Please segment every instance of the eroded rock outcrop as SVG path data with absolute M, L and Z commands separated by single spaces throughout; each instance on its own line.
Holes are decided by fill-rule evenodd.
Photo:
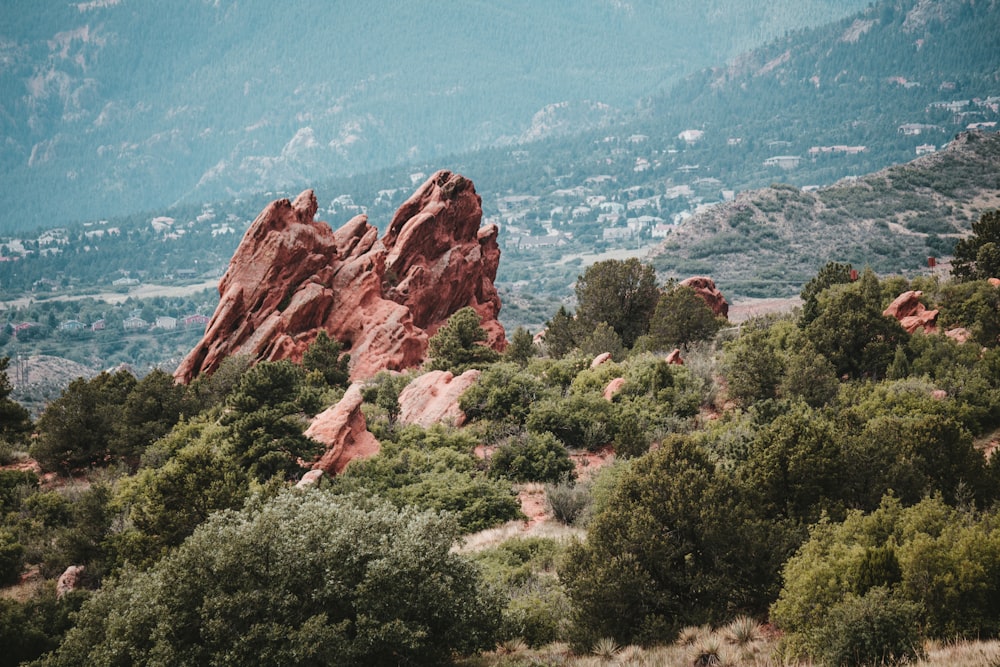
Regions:
M 471 369 L 456 377 L 450 371 L 431 371 L 416 378 L 401 391 L 398 400 L 400 406 L 399 421 L 404 424 L 415 424 L 426 428 L 439 423 L 461 426 L 466 422 L 466 416 L 459 406 L 458 401 L 461 395 L 478 380 L 481 374 L 479 370 Z
M 60 598 L 80 587 L 82 578 L 86 567 L 82 565 L 71 565 L 61 574 L 57 581 L 56 588 L 57 598 Z
M 358 458 L 368 458 L 380 452 L 380 443 L 367 429 L 367 423 L 361 408 L 363 400 L 361 383 L 353 383 L 340 401 L 315 417 L 304 434 L 326 446 L 326 451 L 312 467 L 316 470 L 321 470 L 328 475 L 335 475 L 343 471 L 349 462 Z
M 607 401 L 612 401 L 617 394 L 622 390 L 626 382 L 624 378 L 619 377 L 611 380 L 605 388 L 603 392 L 603 396 Z
M 715 315 L 728 318 L 729 304 L 715 284 L 713 278 L 702 276 L 698 276 L 688 278 L 680 282 L 680 285 L 691 287 L 706 303 L 712 310 Z
M 667 355 L 666 360 L 667 364 L 678 365 L 684 365 L 684 362 L 681 353 L 680 349 L 676 348 Z
M 318 207 L 314 191 L 306 190 L 291 203 L 286 199 L 271 202 L 248 229 L 219 285 L 220 302 L 202 340 L 178 367 L 174 377 L 187 383 L 202 373 L 212 373 L 226 356 L 243 352 L 256 361 L 286 359 L 297 361 L 322 329 L 342 343 L 351 356 L 351 379 L 366 378 L 383 369 L 400 370 L 416 366 L 425 359 L 429 338 L 458 310 L 469 305 L 479 313 L 490 346 L 501 351 L 506 343 L 504 330 L 496 318 L 501 305 L 494 283 L 500 255 L 495 224 L 481 227 L 481 201 L 471 181 L 445 170 L 432 175 L 397 211 L 382 239 L 362 214 L 335 231 L 323 222 L 313 221 Z
M 911 334 L 919 328 L 928 333 L 936 331 L 936 320 L 939 310 L 928 310 L 919 300 L 924 292 L 911 290 L 903 293 L 895 299 L 883 313 L 883 315 L 897 319 L 905 330 Z
M 612 360 L 612 353 L 605 352 L 598 355 L 591 361 L 590 368 L 594 369 Z
M 944 335 L 961 344 L 973 339 L 973 335 L 971 331 L 963 327 L 960 327 L 947 330 Z

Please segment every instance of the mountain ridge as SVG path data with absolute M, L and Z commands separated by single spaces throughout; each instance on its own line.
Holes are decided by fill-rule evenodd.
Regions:
M 828 260 L 873 267 L 877 272 L 910 275 L 927 270 L 927 257 L 949 256 L 954 240 L 969 233 L 972 224 L 984 210 L 1000 207 L 1000 134 L 977 131 L 962 132 L 944 150 L 861 177 L 844 179 L 830 186 L 809 191 L 784 184 L 738 194 L 734 201 L 718 204 L 684 221 L 650 255 L 659 271 L 678 276 L 702 270 L 709 271 L 727 294 L 761 297 L 764 285 L 780 285 L 784 294 L 793 294 Z

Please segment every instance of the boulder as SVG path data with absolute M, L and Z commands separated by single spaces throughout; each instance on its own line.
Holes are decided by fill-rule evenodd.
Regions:
M 316 485 L 323 476 L 324 474 L 323 470 L 319 469 L 314 469 L 305 473 L 295 485 L 295 488 L 300 489 L 308 488 Z
M 313 464 L 313 469 L 332 475 L 342 472 L 350 461 L 360 458 L 368 458 L 380 452 L 380 443 L 367 429 L 366 419 L 361 409 L 362 401 L 362 383 L 353 383 L 340 401 L 315 417 L 305 432 L 305 435 L 325 445 L 326 449 L 318 461 Z
M 990 284 L 994 287 L 1000 288 L 1000 278 L 999 278 L 992 277 L 988 279 L 989 284 Z
M 959 343 L 965 343 L 972 339 L 973 337 L 972 333 L 967 328 L 961 327 L 951 329 L 945 332 L 945 335 Z
M 598 355 L 591 361 L 590 368 L 592 369 L 596 368 L 605 363 L 611 360 L 612 356 L 611 353 L 604 352 Z
M 915 291 L 911 290 L 903 293 L 896 298 L 882 314 L 897 319 L 905 330 L 911 334 L 918 329 L 930 333 L 936 331 L 936 318 L 938 314 L 938 310 L 928 310 L 919 300 L 922 295 L 922 291 Z
M 61 598 L 65 595 L 75 590 L 80 586 L 83 574 L 85 570 L 85 566 L 81 565 L 71 565 L 61 574 L 57 581 L 56 588 L 57 598 Z
M 676 348 L 668 354 L 665 361 L 669 364 L 678 365 L 684 365 L 684 362 L 682 358 L 680 349 Z
M 450 371 L 431 371 L 416 378 L 401 391 L 399 397 L 400 410 L 398 420 L 403 424 L 415 424 L 426 428 L 439 423 L 461 426 L 466 422 L 466 416 L 459 406 L 458 401 L 461 395 L 478 380 L 481 374 L 479 370 L 471 369 L 456 377 Z
M 716 286 L 712 278 L 703 276 L 697 276 L 688 278 L 680 282 L 680 285 L 691 287 L 706 303 L 712 310 L 715 315 L 728 318 L 729 305 L 719 289 Z
M 321 330 L 341 342 L 351 357 L 351 379 L 365 379 L 382 370 L 401 370 L 419 365 L 426 357 L 428 341 L 453 313 L 467 305 L 475 309 L 488 336 L 486 343 L 499 351 L 506 345 L 505 333 L 497 318 L 501 305 L 494 283 L 500 255 L 495 224 L 481 227 L 481 200 L 470 180 L 447 171 L 438 171 L 397 211 L 382 239 L 364 215 L 355 217 L 334 232 L 326 223 L 314 221 L 318 203 L 312 189 L 301 193 L 293 203 L 286 198 L 270 203 L 248 229 L 219 285 L 220 301 L 202 339 L 175 370 L 175 379 L 187 383 L 202 373 L 213 373 L 225 357 L 242 352 L 255 361 L 289 359 L 297 362 Z
M 625 384 L 625 379 L 620 377 L 611 380 L 605 388 L 603 393 L 603 397 L 610 402 L 621 390 Z

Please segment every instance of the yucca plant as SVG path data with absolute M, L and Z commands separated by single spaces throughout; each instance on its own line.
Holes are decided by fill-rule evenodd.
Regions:
M 629 645 L 620 649 L 617 656 L 617 667 L 644 667 L 647 663 L 643 649 L 636 645 Z
M 728 664 L 724 651 L 723 643 L 717 636 L 713 635 L 702 639 L 693 647 L 691 663 L 694 667 L 723 667 Z
M 505 655 L 513 654 L 521 652 L 529 648 L 527 643 L 522 637 L 516 637 L 505 640 L 498 645 L 497 650 L 498 653 Z
M 684 626 L 679 632 L 677 640 L 677 644 L 681 646 L 691 646 L 698 642 L 699 640 L 712 634 L 712 628 L 704 626 Z
M 736 618 L 726 627 L 724 632 L 726 640 L 731 644 L 743 648 L 762 640 L 761 624 L 749 616 L 741 615 Z
M 596 656 L 605 660 L 609 660 L 615 657 L 621 649 L 614 639 L 609 637 L 603 637 L 596 641 L 592 649 L 592 653 Z

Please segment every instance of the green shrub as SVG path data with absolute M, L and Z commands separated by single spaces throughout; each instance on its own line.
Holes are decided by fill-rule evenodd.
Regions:
M 550 432 L 542 433 L 525 433 L 509 438 L 497 448 L 490 458 L 489 474 L 494 477 L 504 477 L 516 482 L 554 482 L 572 476 L 573 466 L 566 449 Z
M 0 667 L 13 667 L 35 659 L 43 654 L 56 648 L 66 632 L 72 625 L 71 615 L 77 610 L 89 594 L 83 591 L 74 591 L 60 598 L 56 597 L 55 582 L 45 583 L 29 600 L 22 602 L 0 597 L 0 645 L 3 649 L 0 653 Z
M 33 471 L 11 470 L 0 470 L 0 516 L 19 507 L 24 489 L 37 489 L 39 482 L 38 476 Z
M 527 644 L 534 647 L 565 639 L 566 627 L 571 611 L 569 601 L 555 571 L 556 563 L 565 548 L 553 539 L 537 538 L 512 538 L 493 548 L 478 552 L 474 557 L 484 572 L 484 576 L 493 587 L 505 592 L 508 600 L 503 613 L 504 622 L 503 637 L 520 638 Z
M 613 405 L 598 394 L 574 394 L 564 399 L 547 399 L 534 404 L 526 421 L 527 429 L 537 433 L 548 431 L 568 447 L 595 449 L 602 447 L 612 441 L 614 437 L 615 416 Z
M 947 506 L 940 497 L 928 498 L 911 507 L 904 507 L 898 499 L 886 495 L 877 511 L 867 514 L 851 511 L 843 522 L 834 523 L 824 520 L 810 528 L 810 537 L 783 567 L 784 584 L 777 601 L 772 605 L 770 619 L 784 630 L 806 639 L 828 624 L 829 611 L 872 584 L 872 591 L 890 586 L 894 596 L 919 607 L 922 629 L 931 638 L 994 636 L 1000 629 L 1000 582 L 994 574 L 1000 566 L 1000 534 L 994 516 L 970 514 Z M 898 575 L 892 559 L 898 562 Z
M 590 502 L 590 494 L 586 487 L 570 482 L 563 482 L 556 484 L 549 484 L 545 486 L 546 502 L 548 507 L 556 520 L 566 525 L 571 525 L 581 516 Z
M 665 441 L 660 448 L 634 460 L 618 479 L 610 500 L 589 524 L 587 542 L 570 546 L 560 574 L 575 608 L 571 641 L 582 649 L 596 637 L 611 637 L 620 643 L 655 642 L 687 625 L 707 622 L 740 608 L 751 613 L 773 586 L 778 563 L 785 558 L 783 545 L 753 515 L 753 507 L 744 501 L 732 479 L 720 473 L 705 453 L 689 439 L 675 436 Z
M 486 419 L 517 424 L 523 424 L 533 403 L 537 402 L 545 394 L 545 388 L 542 382 L 516 364 L 512 363 L 496 363 L 485 370 L 475 384 L 465 391 L 459 400 L 459 406 L 470 420 Z
M 455 652 L 466 653 L 493 646 L 499 634 L 500 604 L 469 561 L 451 551 L 459 532 L 454 520 L 435 513 L 399 510 L 376 498 L 345 498 L 315 490 L 283 493 L 271 501 L 213 515 L 183 545 L 146 572 L 126 571 L 87 601 L 59 649 L 42 660 L 42 665 L 141 664 L 367 665 L 446 664 Z
M 8 530 L 0 530 L 0 585 L 5 585 L 17 583 L 23 568 L 24 547 L 17 540 L 16 536 Z
M 370 459 L 354 461 L 332 481 L 332 488 L 340 493 L 360 491 L 381 495 L 399 507 L 410 505 L 418 508 L 454 512 L 462 529 L 467 532 L 482 530 L 521 517 L 520 504 L 509 481 L 490 479 L 479 469 L 480 462 L 471 451 L 475 441 L 463 431 L 435 428 L 425 430 L 418 427 L 408 427 L 399 432 L 399 442 L 383 441 L 380 453 Z
M 914 661 L 921 653 L 922 639 L 919 629 L 921 606 L 900 598 L 884 587 L 875 587 L 861 597 L 849 596 L 829 610 L 825 623 L 818 628 L 810 643 L 811 653 L 825 665 L 839 667 L 896 665 Z

